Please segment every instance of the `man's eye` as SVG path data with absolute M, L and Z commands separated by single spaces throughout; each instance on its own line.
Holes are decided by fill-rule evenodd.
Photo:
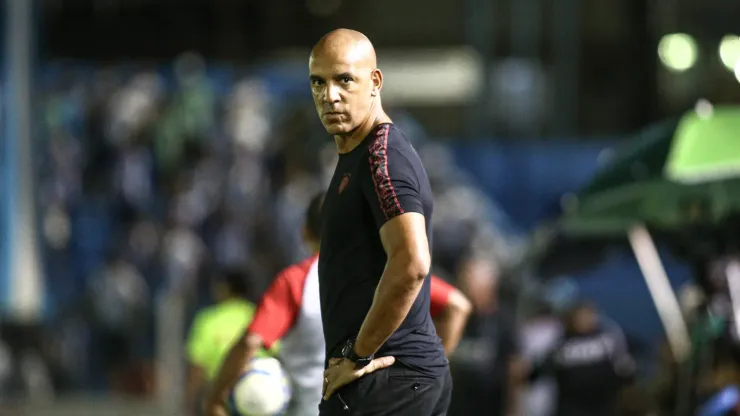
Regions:
M 341 78 L 341 80 L 343 83 L 348 83 L 352 81 L 353 80 L 349 77 L 345 77 Z
M 322 85 L 322 81 L 320 80 L 312 80 L 311 83 L 313 86 L 318 86 Z

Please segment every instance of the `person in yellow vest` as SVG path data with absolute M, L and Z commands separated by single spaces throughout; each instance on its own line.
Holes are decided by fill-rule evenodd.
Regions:
M 189 366 L 184 407 L 187 414 L 200 414 L 200 399 L 205 389 L 211 381 L 218 373 L 222 362 L 232 346 L 252 320 L 255 309 L 255 305 L 248 300 L 250 283 L 249 277 L 241 270 L 231 269 L 223 272 L 216 278 L 212 289 L 216 303 L 199 311 L 195 317 L 188 338 L 186 348 L 186 355 Z M 266 351 L 260 350 L 258 356 L 269 355 Z

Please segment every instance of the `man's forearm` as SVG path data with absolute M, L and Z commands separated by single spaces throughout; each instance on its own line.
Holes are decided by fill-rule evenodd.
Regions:
M 375 353 L 386 341 L 401 324 L 406 317 L 421 288 L 424 278 L 428 272 L 427 268 L 413 260 L 410 256 L 400 255 L 390 259 L 376 289 L 372 305 L 365 319 L 355 342 L 355 353 L 361 356 L 368 356 Z
M 198 398 L 201 397 L 200 393 L 205 381 L 204 372 L 201 367 L 193 363 L 191 363 L 189 368 L 186 386 L 185 409 L 188 412 L 198 412 L 199 408 Z
M 459 342 L 466 323 L 467 316 L 451 310 L 445 310 L 435 321 L 435 325 L 438 336 L 441 338 L 445 353 L 449 356 L 456 348 Z
M 231 349 L 223 363 L 217 377 L 214 381 L 211 391 L 208 396 L 207 406 L 218 405 L 225 402 L 231 389 L 247 366 L 252 357 L 254 356 L 259 348 L 259 343 L 253 338 L 248 335 L 238 341 Z
M 519 357 L 512 357 L 508 364 L 508 381 L 509 387 L 507 390 L 507 415 L 517 415 L 521 414 L 523 384 L 524 364 Z
M 435 325 L 438 336 L 441 338 L 445 353 L 449 356 L 457 347 L 464 331 L 468 319 L 472 311 L 472 304 L 460 291 L 456 290 L 448 295 L 447 306 L 435 320 Z

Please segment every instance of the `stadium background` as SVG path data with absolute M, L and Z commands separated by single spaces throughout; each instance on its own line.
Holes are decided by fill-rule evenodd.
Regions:
M 717 103 L 740 103 L 740 73 L 718 53 L 722 41 L 740 50 L 727 35 L 739 32 L 740 3 L 732 1 L 554 0 L 377 1 L 309 0 L 302 2 L 119 0 L 5 0 L 2 10 L 3 43 L 2 114 L 0 304 L 3 314 L 2 340 L 7 348 L 28 351 L 41 362 L 27 402 L 50 403 L 51 414 L 62 414 L 64 400 L 114 412 L 116 400 L 103 398 L 111 391 L 102 368 L 112 344 L 124 338 L 130 347 L 132 372 L 155 381 L 125 397 L 168 408 L 177 402 L 182 366 L 182 339 L 194 310 L 208 302 L 208 274 L 219 264 L 245 263 L 254 277 L 257 295 L 278 269 L 304 256 L 296 229 L 310 191 L 320 188 L 333 167 L 332 146 L 316 119 L 304 78 L 308 48 L 326 31 L 341 26 L 364 31 L 375 44 L 387 81 L 384 98 L 393 118 L 412 136 L 433 179 L 437 201 L 435 263 L 441 274 L 453 279 L 458 262 L 470 251 L 487 253 L 503 264 L 515 263 L 526 249 L 529 232 L 562 212 L 562 203 L 588 181 L 621 141 L 646 125 L 692 108 L 700 98 Z M 628 250 L 613 250 L 599 266 L 560 280 L 574 285 L 644 345 L 655 344 L 663 333 L 634 257 Z M 125 257 L 126 294 L 117 307 L 99 301 L 110 292 L 100 267 Z M 663 252 L 672 284 L 677 288 L 691 277 L 686 266 Z M 12 402 L 19 398 L 14 381 L 4 380 L 3 396 Z M 655 351 L 648 350 L 640 357 L 647 374 Z M 111 334 L 106 324 L 126 330 Z

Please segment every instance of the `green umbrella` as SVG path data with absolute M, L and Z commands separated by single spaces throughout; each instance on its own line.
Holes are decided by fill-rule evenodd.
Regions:
M 685 164 L 677 166 L 708 166 L 706 157 L 687 157 L 686 153 L 697 154 L 697 140 L 689 141 L 684 137 L 713 137 L 707 143 L 721 142 L 726 144 L 726 139 L 715 139 L 713 135 L 732 128 L 726 117 L 716 117 L 717 124 L 725 127 L 711 128 L 712 122 L 699 118 L 693 110 L 679 120 L 670 120 L 647 129 L 638 135 L 619 151 L 612 162 L 597 173 L 592 181 L 577 195 L 577 203 L 561 219 L 559 225 L 568 233 L 582 235 L 621 235 L 636 223 L 646 223 L 653 227 L 668 229 L 676 228 L 699 221 L 715 223 L 725 217 L 729 211 L 740 210 L 740 187 L 735 179 L 708 184 L 688 183 L 675 181 L 665 173 L 674 165 L 673 155 L 683 155 L 681 161 L 692 160 L 692 165 Z M 714 114 L 725 114 L 724 109 L 717 109 Z M 683 145 L 677 147 L 679 143 L 692 143 Z M 715 154 L 710 151 L 703 155 Z
M 709 114 L 700 116 L 694 112 L 689 113 L 684 119 L 672 146 L 665 169 L 666 176 L 675 181 L 685 183 L 699 183 L 712 181 L 717 182 L 740 177 L 740 107 L 721 107 L 712 110 Z

